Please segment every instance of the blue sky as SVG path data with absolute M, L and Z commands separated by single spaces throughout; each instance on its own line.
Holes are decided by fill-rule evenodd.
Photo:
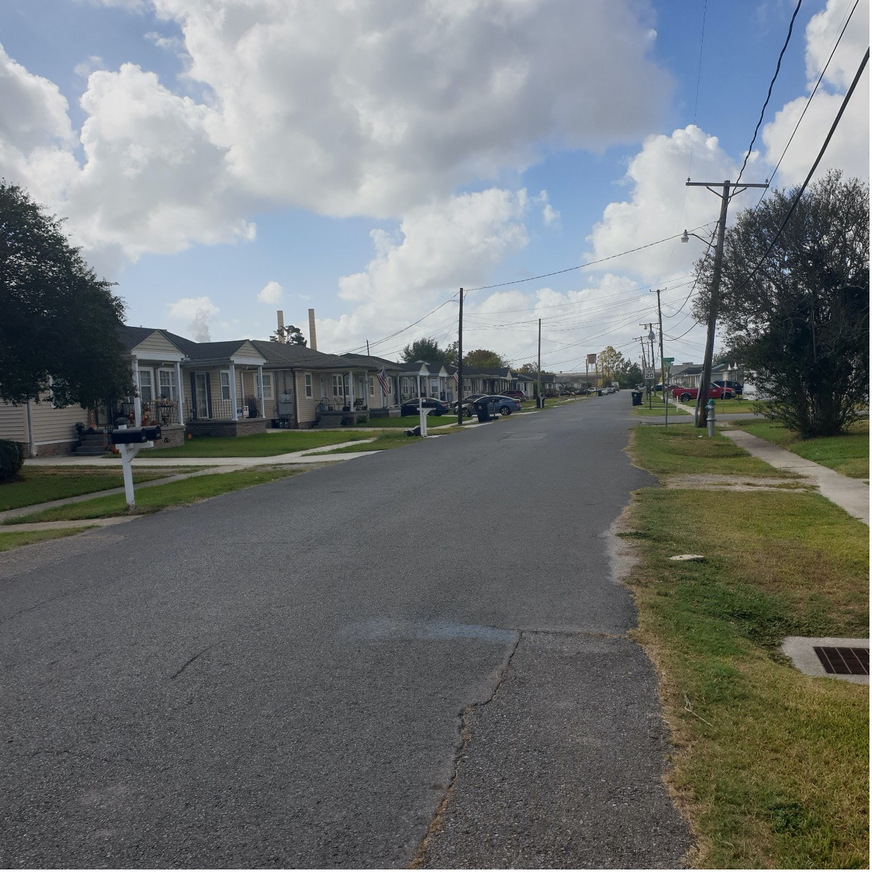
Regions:
M 559 371 L 583 370 L 585 356 L 611 345 L 632 359 L 639 356 L 638 338 L 657 317 L 655 288 L 662 288 L 666 356 L 700 361 L 705 335 L 691 318 L 693 265 L 706 246 L 677 242 L 685 226 L 704 237 L 715 228 L 719 198 L 683 182 L 735 179 L 754 132 L 797 3 L 790 0 L 335 0 L 5 0 L 0 6 L 0 98 L 0 174 L 58 215 L 97 273 L 116 282 L 130 324 L 166 328 L 196 339 L 268 338 L 279 310 L 308 336 L 308 309 L 316 310 L 318 349 L 335 353 L 366 350 L 395 360 L 405 345 L 425 335 L 445 345 L 457 338 L 457 289 L 466 287 L 464 349 L 489 348 L 517 365 L 536 360 L 541 318 L 543 367 Z M 752 183 L 769 179 L 825 62 L 839 42 L 826 75 L 772 181 L 777 188 L 799 185 L 809 170 L 868 45 L 868 2 L 851 0 L 804 0 L 743 179 Z M 821 164 L 868 180 L 868 70 Z M 753 188 L 731 201 L 731 218 L 761 199 Z

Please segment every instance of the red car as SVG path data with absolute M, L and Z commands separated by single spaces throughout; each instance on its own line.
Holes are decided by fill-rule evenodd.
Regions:
M 695 387 L 691 388 L 679 386 L 672 387 L 672 397 L 684 403 L 693 400 L 697 400 L 699 389 Z M 719 386 L 713 383 L 710 386 L 708 396 L 711 399 L 731 399 L 735 397 L 735 393 L 732 389 Z
M 525 392 L 521 390 L 508 390 L 501 393 L 504 396 L 508 396 L 518 400 L 520 402 L 524 401 L 528 398 Z

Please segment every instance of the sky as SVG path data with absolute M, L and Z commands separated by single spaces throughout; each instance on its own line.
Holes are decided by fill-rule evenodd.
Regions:
M 444 347 L 458 339 L 458 292 L 464 288 L 463 350 L 492 350 L 516 367 L 532 362 L 554 372 L 584 371 L 586 357 L 609 346 L 640 363 L 640 338 L 658 330 L 658 288 L 665 354 L 680 363 L 702 361 L 706 331 L 693 321 L 693 267 L 716 228 L 723 180 L 740 180 L 785 189 L 801 185 L 817 157 L 869 44 L 869 0 L 2 0 L 0 18 L 0 177 L 23 188 L 50 214 L 61 218 L 71 241 L 125 302 L 127 324 L 167 329 L 195 340 L 267 339 L 276 327 L 278 310 L 309 337 L 308 310 L 315 311 L 317 349 L 328 353 L 367 352 L 396 361 L 413 340 L 430 337 Z M 869 72 L 865 70 L 816 174 L 836 167 L 849 177 L 869 178 Z M 730 200 L 728 224 L 767 194 L 751 187 Z M 684 182 L 714 182 L 713 191 Z

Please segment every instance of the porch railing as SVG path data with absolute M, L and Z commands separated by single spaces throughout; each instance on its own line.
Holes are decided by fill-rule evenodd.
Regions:
M 165 400 L 142 402 L 141 407 L 143 425 L 152 424 L 158 424 L 162 426 L 166 426 L 179 423 L 178 404 L 174 402 Z M 131 402 L 121 403 L 121 414 L 127 417 L 132 423 L 135 419 L 135 404 Z
M 203 404 L 185 400 L 184 406 L 185 416 L 187 421 L 200 420 L 233 420 L 233 407 L 230 400 L 221 399 L 211 401 L 204 410 Z M 261 417 L 262 402 L 254 398 L 249 398 L 238 402 L 236 418 L 240 420 Z

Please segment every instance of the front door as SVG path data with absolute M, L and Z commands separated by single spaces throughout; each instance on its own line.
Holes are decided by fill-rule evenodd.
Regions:
M 208 377 L 206 373 L 196 373 L 195 378 L 196 402 L 196 413 L 198 418 L 209 418 L 209 403 L 208 390 L 209 386 L 208 381 Z

